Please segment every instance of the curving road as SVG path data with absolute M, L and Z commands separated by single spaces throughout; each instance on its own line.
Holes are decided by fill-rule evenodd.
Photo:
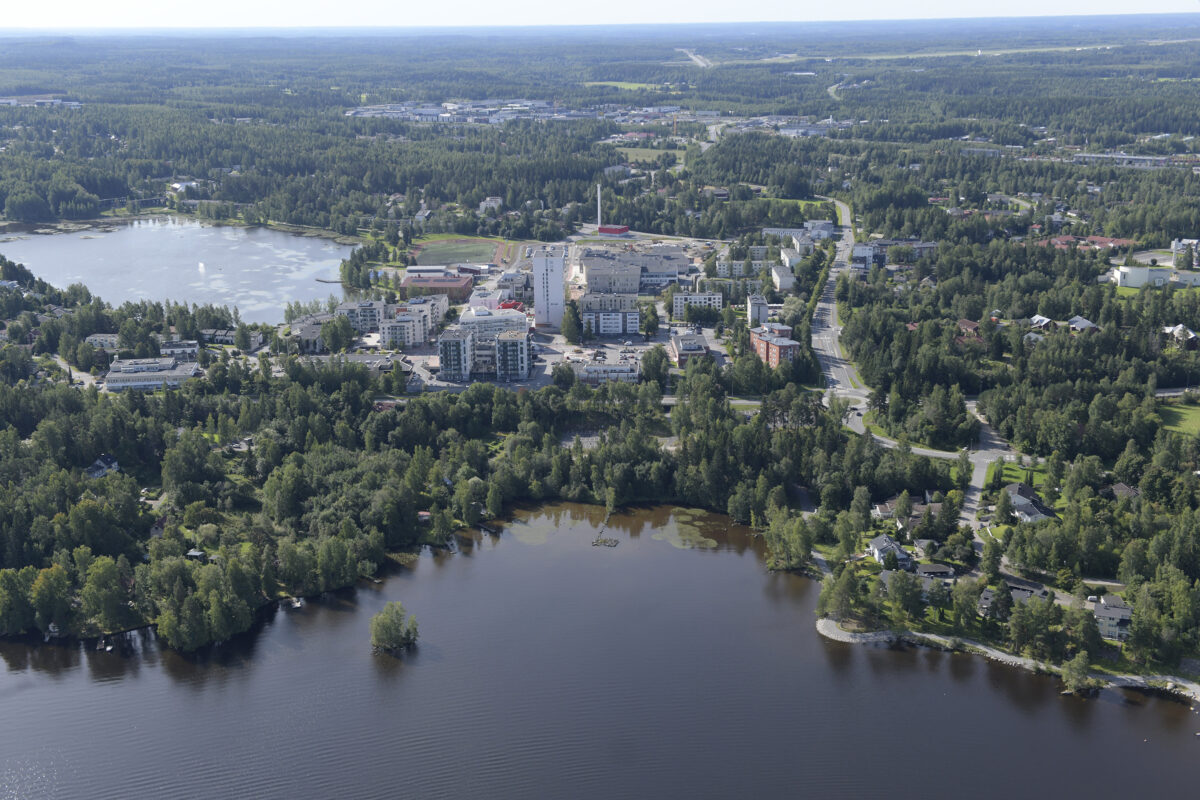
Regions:
M 849 428 L 860 434 L 865 432 L 862 414 L 866 412 L 870 390 L 865 386 L 853 364 L 846 358 L 840 343 L 842 327 L 838 318 L 835 290 L 837 278 L 849 268 L 854 240 L 851 212 L 846 203 L 832 199 L 837 208 L 844 236 L 837 244 L 834 264 L 816 307 L 811 329 L 813 348 L 820 364 L 827 389 L 827 397 L 838 397 L 850 401 Z M 968 410 L 980 420 L 980 435 L 969 456 L 973 468 L 970 482 L 965 493 L 962 522 L 971 527 L 975 535 L 975 549 L 981 553 L 983 546 L 978 517 L 980 510 L 980 498 L 989 465 L 998 459 L 1015 457 L 1015 452 L 978 413 L 975 400 L 968 401 Z M 948 459 L 959 459 L 959 453 L 912 446 L 911 451 L 917 455 Z M 897 441 L 872 433 L 873 438 L 885 447 L 897 447 Z

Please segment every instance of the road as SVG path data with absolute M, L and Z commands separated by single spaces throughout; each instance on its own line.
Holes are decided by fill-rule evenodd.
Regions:
M 854 241 L 851 212 L 847 204 L 834 199 L 843 231 L 842 239 L 837 243 L 834 263 L 815 310 L 811 330 L 813 348 L 821 367 L 827 389 L 827 397 L 836 397 L 850 401 L 849 428 L 860 434 L 866 432 L 862 416 L 866 411 L 869 391 L 852 363 L 845 356 L 839 340 L 842 333 L 835 297 L 836 280 L 849 267 Z M 972 475 L 965 493 L 962 521 L 974 531 L 974 547 L 981 555 L 984 542 L 980 532 L 981 495 L 989 465 L 998 459 L 1015 457 L 1015 452 L 978 413 L 975 400 L 968 402 L 968 411 L 980 420 L 980 436 L 969 457 L 972 467 Z M 958 460 L 960 453 L 913 446 L 911 450 L 915 455 Z M 885 447 L 894 448 L 899 444 L 894 440 L 872 433 L 873 438 Z
M 682 52 L 698 66 L 702 68 L 710 68 L 713 66 L 711 61 L 705 57 L 697 54 L 693 49 L 676 48 L 678 52 Z
M 83 388 L 87 388 L 95 384 L 96 378 L 88 372 L 71 367 L 61 356 L 56 354 L 52 357 L 65 374 L 71 375 L 73 381 L 81 383 Z

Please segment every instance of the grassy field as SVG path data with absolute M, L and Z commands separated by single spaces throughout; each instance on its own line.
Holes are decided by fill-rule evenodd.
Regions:
M 643 161 L 646 162 L 654 162 L 663 152 L 670 152 L 674 154 L 678 164 L 684 165 L 686 161 L 686 150 L 660 150 L 651 148 L 631 147 L 618 147 L 617 149 L 628 161 L 633 162 Z
M 1003 485 L 1022 481 L 1036 488 L 1045 482 L 1046 475 L 1046 468 L 1044 462 L 1040 462 L 1036 467 L 1019 468 L 1016 463 L 1006 461 L 1004 465 Z M 985 485 L 990 485 L 995 472 L 995 465 L 989 465 Z
M 1159 413 L 1165 424 L 1166 429 L 1175 432 L 1189 436 L 1200 434 L 1200 405 L 1172 404 L 1161 404 L 1159 408 Z
M 417 264 L 422 265 L 435 265 L 465 263 L 488 263 L 492 262 L 497 246 L 504 243 L 498 240 L 486 239 L 448 238 L 420 241 L 421 248 L 417 256 Z

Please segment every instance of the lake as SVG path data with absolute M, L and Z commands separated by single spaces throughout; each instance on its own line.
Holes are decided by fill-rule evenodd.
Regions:
M 37 276 L 62 289 L 76 282 L 85 283 L 91 292 L 115 306 L 127 301 L 153 300 L 236 306 L 245 322 L 282 323 L 287 302 L 327 298 L 331 294 L 342 297 L 341 285 L 321 283 L 316 279 L 337 280 L 340 263 L 353 249 L 324 238 L 308 237 L 265 228 L 246 228 L 213 225 L 176 217 L 156 217 L 72 233 L 48 235 L 0 233 L 0 254 L 29 268 Z
M 604 534 L 619 540 L 617 548 L 591 546 L 605 516 L 600 508 L 561 504 L 519 513 L 500 536 L 462 537 L 459 553 L 425 551 L 412 568 L 296 609 L 272 610 L 257 630 L 193 659 L 160 648 L 148 633 L 134 635 L 123 653 L 98 652 L 75 645 L 0 644 L 0 797 L 596 797 L 1074 797 L 1191 797 L 1195 791 L 1200 719 L 1180 702 L 1110 690 L 1091 700 L 1059 696 L 1060 682 L 960 654 L 839 644 L 820 639 L 814 628 L 815 581 L 765 571 L 760 539 L 721 516 L 662 507 L 613 516 Z M 388 600 L 401 600 L 420 622 L 419 649 L 400 659 L 369 652 L 369 620 Z

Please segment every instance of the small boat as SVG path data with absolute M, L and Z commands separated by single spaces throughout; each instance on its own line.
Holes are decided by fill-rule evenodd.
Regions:
M 300 608 L 304 605 L 304 599 L 297 597 L 291 597 L 291 605 L 293 609 Z

